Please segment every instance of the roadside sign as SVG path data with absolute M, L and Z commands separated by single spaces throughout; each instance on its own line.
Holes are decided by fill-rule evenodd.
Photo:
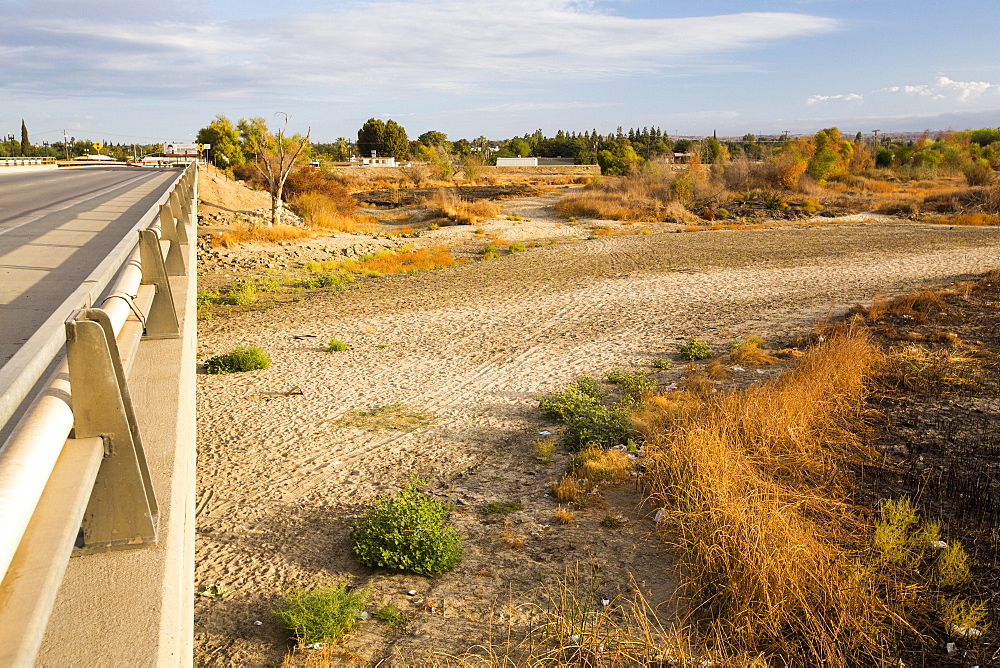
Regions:
M 210 148 L 211 144 L 177 142 L 165 143 L 163 146 L 163 155 L 168 156 L 197 157 L 201 151 Z

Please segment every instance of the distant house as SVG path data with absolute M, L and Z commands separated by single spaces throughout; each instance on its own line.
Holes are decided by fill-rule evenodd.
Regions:
M 496 167 L 522 167 L 529 166 L 533 167 L 539 165 L 538 158 L 533 157 L 527 158 L 512 158 L 498 157 L 496 160 Z
M 363 166 L 382 167 L 397 167 L 395 158 L 390 156 L 391 157 L 379 157 L 363 158 L 362 161 Z
M 695 153 L 688 152 L 682 153 L 675 152 L 673 155 L 673 163 L 678 164 L 686 164 L 690 163 L 695 155 Z

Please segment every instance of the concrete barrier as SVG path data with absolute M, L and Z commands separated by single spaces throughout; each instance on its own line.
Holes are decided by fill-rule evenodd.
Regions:
M 139 223 L 125 261 L 99 309 L 89 309 L 90 299 L 68 305 L 65 362 L 48 343 L 41 347 L 55 355 L 55 370 L 15 424 L 0 454 L 0 665 L 87 665 L 186 666 L 192 663 L 193 616 L 196 297 L 196 167 L 190 168 Z M 20 366 L 23 374 L 40 374 L 46 363 Z M 55 338 L 47 332 L 39 332 L 40 342 Z

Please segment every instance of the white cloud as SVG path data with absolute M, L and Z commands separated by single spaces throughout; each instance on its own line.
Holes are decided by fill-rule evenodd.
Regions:
M 430 89 L 451 93 L 516 81 L 588 80 L 699 66 L 708 58 L 770 42 L 835 30 L 841 26 L 836 20 L 803 14 L 758 12 L 687 18 L 628 18 L 603 12 L 598 2 L 575 0 L 378 0 L 314 4 L 322 9 L 309 14 L 240 20 L 194 15 L 195 5 L 168 0 L 161 3 L 112 1 L 97 15 L 90 4 L 48 0 L 19 1 L 0 27 L 0 55 L 5 65 L 0 75 L 0 91 L 30 90 L 57 96 L 84 87 L 96 96 L 155 95 L 258 96 L 308 88 L 313 96 L 321 90 L 332 101 L 347 90 Z
M 807 104 L 814 104 L 831 101 L 855 102 L 853 101 L 862 102 L 864 99 L 862 95 L 854 93 L 842 94 L 826 96 L 822 95 L 816 95 L 810 96 L 807 100 Z
M 886 87 L 873 92 L 880 93 L 900 94 L 925 98 L 936 101 L 949 101 L 961 103 L 968 103 L 988 97 L 1000 97 L 1000 84 L 994 84 L 983 81 L 966 82 L 956 81 L 944 76 L 938 76 L 932 84 L 904 85 Z

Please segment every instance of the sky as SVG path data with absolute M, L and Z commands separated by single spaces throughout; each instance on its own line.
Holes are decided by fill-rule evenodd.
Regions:
M 509 138 L 541 129 L 545 133 L 655 126 L 672 136 L 810 133 L 835 125 L 848 134 L 995 127 L 1000 125 L 1000 8 L 998 0 L 616 0 L 107 0 L 0 0 L 0 132 L 19 136 L 23 118 L 33 142 L 61 141 L 63 128 L 73 137 L 127 144 L 190 140 L 218 114 L 237 119 L 260 116 L 277 129 L 287 116 L 289 133 L 311 131 L 314 142 L 353 138 L 367 118 L 395 119 L 413 139 L 429 129 L 446 133 L 450 138 Z

